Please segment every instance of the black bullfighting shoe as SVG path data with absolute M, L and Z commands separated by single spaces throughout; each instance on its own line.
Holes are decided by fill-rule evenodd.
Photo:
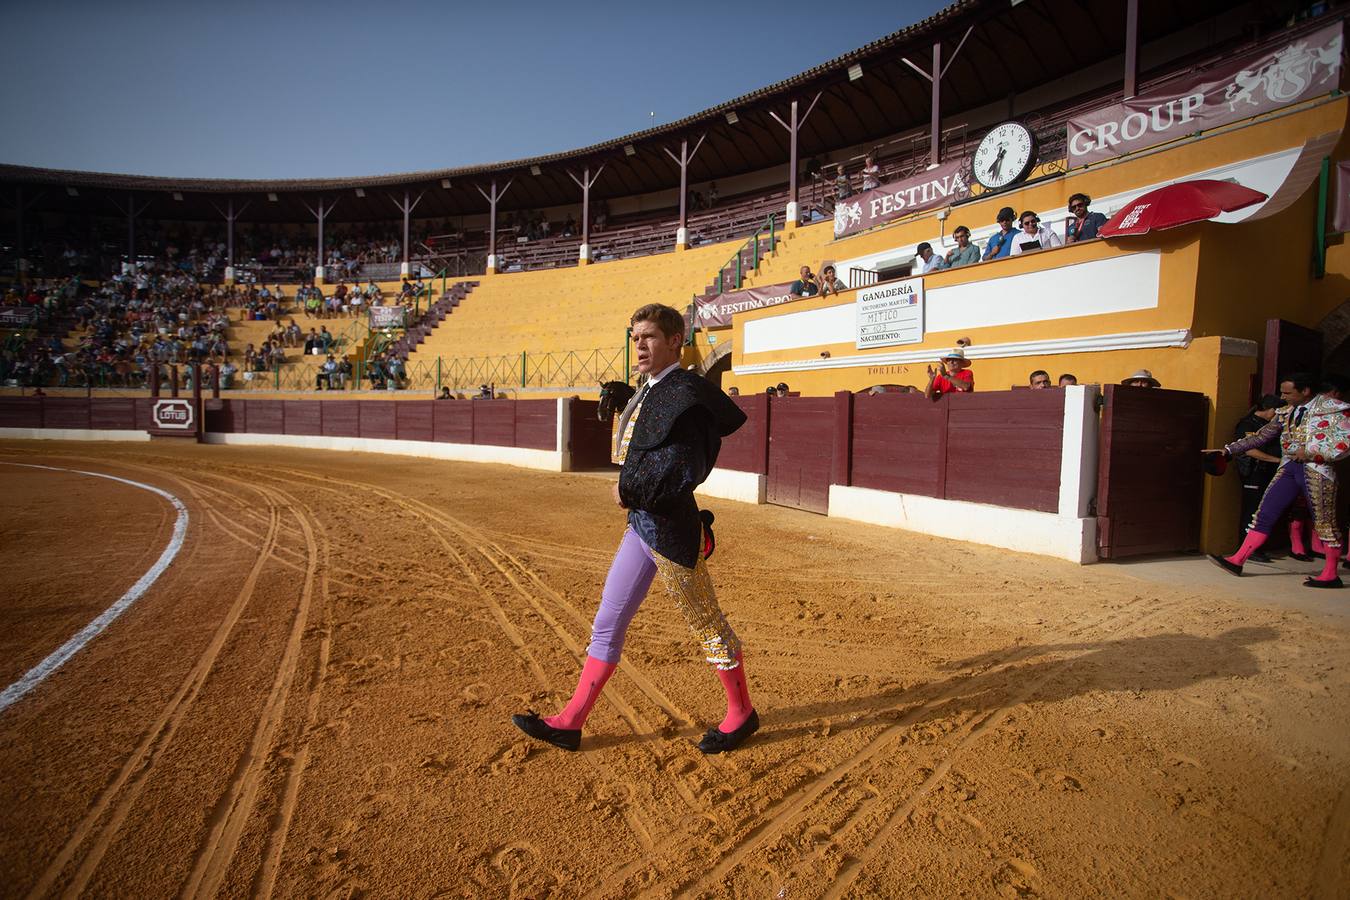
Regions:
M 1236 576 L 1243 576 L 1243 566 L 1233 563 L 1221 556 L 1210 554 L 1207 558 L 1215 565 Z
M 698 749 L 705 754 L 714 754 L 730 752 L 734 750 L 759 729 L 760 724 L 757 711 L 752 710 L 748 719 L 738 728 L 730 733 L 723 732 L 716 726 L 710 728 L 697 745 Z
M 1327 580 L 1323 580 L 1310 577 L 1304 580 L 1303 585 L 1308 587 L 1330 589 L 1335 589 L 1345 587 L 1341 578 L 1337 577 Z
M 532 710 L 525 714 L 515 714 L 510 718 L 513 724 L 529 736 L 569 751 L 576 752 L 579 748 L 581 737 L 581 729 L 560 729 L 549 725 Z

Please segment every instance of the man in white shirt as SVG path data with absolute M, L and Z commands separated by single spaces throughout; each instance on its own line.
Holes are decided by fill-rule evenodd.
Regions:
M 1024 211 L 1020 218 L 1021 232 L 1012 239 L 1012 247 L 1009 255 L 1016 255 L 1038 249 L 1062 246 L 1063 242 L 1050 228 L 1041 226 L 1039 217 L 1033 211 Z
M 948 265 L 944 257 L 934 252 L 929 242 L 923 242 L 916 247 L 916 254 L 921 263 L 919 267 L 919 274 L 926 274 L 946 269 Z

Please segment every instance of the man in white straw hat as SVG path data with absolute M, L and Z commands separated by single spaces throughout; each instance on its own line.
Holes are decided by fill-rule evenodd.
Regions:
M 927 369 L 929 380 L 924 392 L 926 397 L 931 400 L 943 394 L 959 392 L 973 392 L 974 388 L 973 372 L 969 369 L 969 362 L 962 347 L 957 347 L 940 357 L 938 370 L 930 365 Z
M 1122 385 L 1126 386 L 1150 388 L 1160 388 L 1161 384 L 1152 374 L 1149 370 L 1142 368 L 1121 381 Z

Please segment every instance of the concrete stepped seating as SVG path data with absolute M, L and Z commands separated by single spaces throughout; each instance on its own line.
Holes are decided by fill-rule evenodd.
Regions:
M 685 251 L 589 265 L 581 267 L 495 275 L 484 279 L 451 315 L 414 350 L 410 359 L 461 358 L 548 352 L 585 351 L 622 346 L 631 311 L 647 302 L 663 302 L 683 311 L 706 282 L 708 274 L 733 255 L 740 242 L 729 242 Z

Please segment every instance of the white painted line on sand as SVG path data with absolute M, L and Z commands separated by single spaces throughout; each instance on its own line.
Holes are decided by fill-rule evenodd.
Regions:
M 173 561 L 183 545 L 189 518 L 187 509 L 177 497 L 161 489 L 135 481 L 102 473 L 38 465 L 4 462 L 0 464 L 53 471 L 69 472 L 116 481 L 152 492 L 168 500 L 178 512 L 170 542 L 155 563 L 122 597 L 79 632 L 31 669 L 17 681 L 0 693 L 0 713 L 25 695 L 76 654 L 104 630 L 149 589 Z

